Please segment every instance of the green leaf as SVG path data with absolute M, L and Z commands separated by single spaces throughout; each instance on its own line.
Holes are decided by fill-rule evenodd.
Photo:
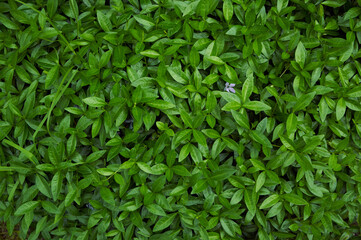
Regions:
M 215 159 L 216 159 L 218 155 L 222 152 L 225 147 L 226 146 L 224 142 L 221 141 L 221 139 L 217 139 L 214 143 L 212 147 L 211 154 L 212 158 Z
M 67 207 L 71 205 L 75 199 L 77 193 L 77 189 L 73 188 L 69 190 L 66 196 L 64 201 L 64 205 Z
M 164 173 L 168 168 L 166 165 L 162 164 L 156 164 L 151 167 L 152 174 L 156 175 L 160 175 Z
M 191 176 L 191 174 L 184 166 L 180 165 L 176 165 L 172 167 L 172 171 L 173 170 L 175 174 L 182 176 Z
M 267 111 L 273 109 L 270 106 L 260 101 L 251 101 L 244 103 L 243 106 L 244 107 L 250 110 L 257 111 Z
M 14 104 L 10 103 L 9 104 L 9 108 L 13 114 L 17 116 L 22 117 L 22 113 L 20 111 Z
M 191 147 L 190 151 L 191 157 L 194 163 L 197 164 L 201 163 L 203 161 L 202 154 L 198 148 L 193 145 L 191 145 Z
M 60 214 L 60 212 L 57 206 L 53 203 L 49 201 L 42 201 L 41 204 L 44 209 L 49 213 L 54 214 Z
M 163 100 L 159 100 L 160 99 L 156 100 L 151 101 L 153 102 L 148 102 L 147 105 L 149 105 L 151 107 L 159 109 L 164 110 L 170 109 L 175 107 L 175 105 L 173 103 L 167 102 Z
M 304 110 L 312 101 L 314 97 L 316 94 L 316 92 L 310 92 L 310 93 L 302 95 L 297 101 L 293 108 L 294 113 L 295 112 L 300 110 Z
M 279 195 L 275 194 L 274 194 L 272 195 L 271 195 L 264 200 L 260 206 L 260 210 L 261 209 L 269 208 L 273 206 L 277 203 L 278 203 L 280 199 Z
M 202 83 L 206 84 L 211 85 L 216 82 L 218 81 L 219 77 L 219 75 L 215 74 L 211 74 L 207 76 L 202 82 Z
M 243 191 L 241 188 L 239 191 L 238 189 L 232 197 L 230 203 L 232 205 L 238 204 L 243 198 Z
M 300 68 L 303 68 L 305 63 L 306 57 L 306 55 L 307 53 L 305 48 L 301 41 L 300 41 L 297 46 L 295 53 L 295 59 L 297 63 L 302 67 Z
M 50 85 L 51 87 L 52 85 L 59 77 L 59 65 L 55 65 L 55 66 L 51 68 L 47 75 L 46 79 L 45 80 L 45 88 L 48 89 Z
M 348 20 L 356 17 L 360 15 L 361 13 L 361 8 L 359 7 L 352 7 L 354 8 L 350 8 L 346 13 L 344 16 L 344 20 Z
M 113 27 L 112 28 L 112 24 L 110 20 L 102 11 L 98 10 L 96 11 L 97 15 L 97 19 L 99 24 L 104 31 L 107 32 L 111 31 Z
M 256 213 L 257 209 L 255 200 L 253 196 L 253 193 L 250 192 L 250 190 L 245 190 L 244 193 L 244 197 L 245 203 L 247 207 L 248 210 L 253 217 Z
M 147 163 L 143 162 L 137 162 L 138 167 L 144 172 L 150 174 L 152 174 L 152 170 L 151 168 Z
M 214 64 L 217 65 L 222 65 L 226 63 L 220 58 L 216 56 L 205 56 L 205 60 L 209 61 L 209 62 Z
M 9 167 L 4 167 L 0 166 L 0 172 L 11 172 L 16 170 L 16 169 Z
M 288 149 L 294 151 L 296 151 L 296 148 L 294 142 L 292 140 L 285 136 L 279 135 L 279 137 L 283 145 Z
M 222 137 L 221 136 L 216 130 L 212 129 L 203 129 L 202 131 L 207 137 L 215 139 L 218 138 Z
M 20 79 L 26 83 L 31 84 L 32 82 L 32 80 L 30 76 L 25 69 L 19 66 L 16 66 L 16 73 L 19 77 Z
M 92 135 L 91 133 L 92 138 L 95 138 L 98 134 L 101 128 L 102 124 L 102 120 L 103 119 L 100 118 L 96 119 L 92 125 Z
M 235 94 L 227 92 L 223 92 L 221 93 L 220 93 L 223 99 L 224 98 L 227 102 L 231 103 L 235 102 L 236 103 L 240 103 L 241 101 L 239 97 Z
M 243 84 L 242 91 L 242 102 L 245 103 L 246 103 L 249 98 L 251 95 L 253 91 L 254 85 L 253 76 L 249 77 L 248 77 Z
M 153 50 L 149 49 L 146 50 L 139 53 L 141 54 L 141 55 L 152 58 L 157 58 L 161 55 L 159 53 Z
M 325 121 L 327 116 L 329 112 L 329 108 L 326 101 L 324 97 L 322 97 L 320 101 L 318 106 L 319 106 L 320 117 L 322 122 L 324 122 Z
M 152 213 L 159 216 L 166 216 L 166 213 L 164 211 L 159 205 L 155 204 L 150 204 L 146 206 L 147 210 Z
M 108 51 L 103 54 L 102 55 L 99 62 L 99 68 L 102 68 L 106 66 L 110 60 L 110 59 L 112 55 L 112 51 L 110 50 Z
M 193 121 L 191 117 L 185 110 L 181 109 L 179 111 L 182 119 L 183 121 L 188 127 L 193 128 Z
M 267 170 L 266 169 L 266 174 L 269 179 L 278 184 L 282 183 L 281 182 L 279 178 L 277 173 L 273 171 Z
M 35 180 L 36 185 L 40 192 L 46 196 L 46 197 L 51 198 L 51 193 L 50 186 L 46 180 L 47 179 L 45 179 L 41 176 L 40 175 L 36 175 L 36 182 Z
M 165 229 L 171 225 L 177 215 L 177 213 L 172 213 L 174 214 L 169 214 L 159 219 L 157 223 L 155 225 L 153 229 L 154 232 L 157 232 Z
M 74 19 L 78 19 L 79 15 L 79 12 L 77 2 L 74 0 L 70 0 L 70 8 L 72 12 L 74 17 L 76 18 Z
M 100 190 L 100 195 L 103 200 L 108 203 L 112 205 L 115 205 L 115 198 L 113 193 L 109 188 L 105 187 L 101 187 Z
M 224 218 L 220 218 L 220 222 L 222 227 L 226 233 L 232 237 L 235 237 L 236 232 L 235 231 L 233 224 L 232 225 L 231 220 Z
M 76 150 L 77 142 L 76 136 L 74 134 L 72 135 L 71 135 L 67 141 L 67 149 L 68 155 L 71 155 Z
M 25 203 L 23 203 L 19 208 L 18 207 L 15 211 L 14 215 L 16 216 L 20 216 L 30 212 L 34 210 L 40 203 L 39 201 L 29 201 Z
M 358 86 L 354 87 L 350 89 L 346 92 L 346 95 L 349 97 L 361 97 L 361 86 Z
M 185 130 L 182 130 L 176 133 L 176 134 L 173 139 L 172 145 L 172 149 L 176 148 L 180 143 L 185 141 L 190 138 L 191 134 L 192 134 L 192 130 L 188 129 L 183 129 Z
M 217 100 L 213 93 L 210 91 L 208 91 L 207 95 L 206 106 L 207 112 L 212 112 L 217 106 Z
M 19 28 L 16 23 L 7 18 L 4 14 L 0 13 L 0 23 L 6 27 L 7 28 L 13 30 L 18 30 Z
M 292 114 L 288 115 L 287 121 L 286 123 L 287 135 L 294 134 L 292 133 L 296 132 L 297 128 L 297 118 L 295 114 L 294 113 L 290 113 Z
M 271 143 L 266 136 L 257 130 L 254 130 L 250 132 L 250 135 L 253 140 L 261 144 L 266 147 L 271 148 L 273 147 Z
M 62 176 L 60 171 L 56 172 L 51 181 L 51 191 L 54 202 L 55 200 L 56 202 L 59 197 L 62 189 Z
M 256 181 L 255 191 L 257 192 L 261 189 L 264 184 L 266 180 L 266 174 L 267 173 L 263 172 L 259 174 Z
M 211 180 L 212 179 L 216 181 L 221 181 L 227 179 L 235 173 L 236 171 L 237 170 L 232 167 L 221 167 L 215 171 L 211 176 Z
M 226 21 L 226 22 L 230 22 L 231 19 L 233 15 L 233 5 L 231 0 L 225 0 L 223 3 L 223 14 Z
M 328 163 L 329 167 L 335 171 L 339 171 L 343 168 L 342 167 L 338 162 L 337 156 L 334 154 L 332 154 L 329 158 Z
M 202 180 L 197 181 L 195 185 L 193 186 L 192 187 L 192 192 L 190 193 L 195 194 L 196 194 L 201 192 L 207 188 L 208 186 L 207 181 L 204 179 L 200 179 Z
M 47 3 L 47 11 L 50 18 L 52 18 L 56 12 L 58 7 L 58 0 L 48 0 Z
M 226 65 L 225 66 L 226 70 L 226 74 L 229 79 L 233 82 L 237 82 L 238 80 L 238 76 L 237 72 L 233 69 L 233 67 Z
M 108 104 L 102 99 L 98 97 L 89 97 L 87 98 L 82 99 L 83 102 L 92 107 L 102 107 Z
M 193 129 L 193 135 L 195 140 L 200 144 L 204 146 L 208 146 L 207 145 L 206 139 L 204 135 L 201 131 Z
M 8 134 L 11 130 L 12 129 L 12 125 L 10 123 L 2 121 L 0 121 L 0 140 L 3 140 Z
M 279 13 L 284 9 L 286 8 L 288 4 L 288 0 L 277 0 L 277 9 L 278 13 Z
M 297 152 L 296 157 L 297 162 L 301 165 L 300 166 L 306 171 L 312 171 L 313 169 L 312 163 L 309 159 L 309 158 L 306 157 L 302 154 L 298 154 Z
M 187 191 L 187 188 L 184 186 L 179 186 L 175 187 L 170 193 L 170 196 L 179 196 L 183 194 Z
M 9 140 L 5 139 L 2 142 L 7 144 L 12 147 L 13 147 L 18 150 L 23 154 L 31 161 L 35 164 L 37 164 L 40 162 L 37 159 L 32 153 L 16 144 Z
M 114 174 L 114 171 L 111 170 L 107 168 L 101 168 L 97 169 L 97 172 L 101 175 L 106 176 L 110 176 Z
M 288 194 L 283 194 L 282 197 L 283 198 L 287 201 L 293 204 L 298 205 L 308 205 L 308 202 L 298 195 L 291 193 L 286 193 Z
M 167 70 L 174 80 L 178 82 L 179 83 L 184 84 L 186 84 L 190 81 L 186 78 L 188 77 L 179 69 L 178 68 L 168 67 Z
M 342 6 L 348 1 L 344 0 L 326 0 L 328 1 L 323 1 L 322 3 L 323 5 L 335 8 L 337 8 Z
M 155 24 L 151 18 L 144 15 L 134 15 L 134 17 L 138 23 L 139 23 L 143 25 L 148 28 L 155 26 Z
M 75 115 L 82 115 L 83 113 L 84 112 L 80 109 L 73 107 L 68 107 L 64 109 L 69 112 L 70 113 L 71 113 Z
M 346 111 L 346 103 L 344 99 L 345 98 L 340 98 L 337 103 L 336 108 L 336 120 L 339 121 L 344 115 Z
M 191 150 L 192 146 L 189 142 L 188 144 L 184 145 L 181 149 L 179 155 L 178 161 L 180 162 L 184 160 L 189 154 Z
M 279 214 L 282 210 L 283 208 L 284 210 L 284 204 L 281 202 L 276 203 L 274 206 L 271 207 L 266 216 L 267 218 L 271 218 Z
M 195 12 L 198 4 L 199 2 L 200 1 L 196 1 L 194 2 L 190 2 L 192 3 L 188 4 L 184 11 L 182 17 L 183 15 L 183 17 Z
M 248 118 L 247 117 L 245 111 L 242 115 L 242 113 L 237 111 L 231 110 L 232 115 L 235 120 L 237 123 L 238 124 L 242 127 L 248 129 L 250 129 L 249 122 Z
M 190 59 L 189 58 L 192 67 L 196 68 L 199 64 L 200 60 L 200 56 L 197 50 L 193 47 L 191 48 L 193 49 L 191 49 L 189 57 Z M 217 77 L 219 76 L 217 75 L 216 75 Z
M 86 159 L 85 162 L 90 163 L 94 162 L 101 158 L 106 152 L 106 150 L 101 150 L 94 152 L 89 155 Z
M 266 170 L 264 163 L 259 160 L 255 159 L 250 159 L 251 162 L 254 167 L 258 170 Z

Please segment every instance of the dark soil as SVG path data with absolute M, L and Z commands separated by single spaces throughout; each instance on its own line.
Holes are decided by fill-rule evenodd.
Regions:
M 6 224 L 2 222 L 0 222 L 0 240 L 20 240 L 20 239 L 17 235 L 15 229 L 14 231 L 11 237 L 10 235 L 9 237 L 8 232 L 6 226 Z

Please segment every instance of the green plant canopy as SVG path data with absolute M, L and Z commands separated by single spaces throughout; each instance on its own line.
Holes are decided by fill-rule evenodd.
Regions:
M 360 56 L 361 30 L 361 0 L 86 0 L 2 0 L 0 4 L 0 222 L 5 223 L 9 235 L 18 235 L 21 239 L 38 240 L 170 240 L 246 240 L 250 239 L 343 240 L 360 238 L 361 214 L 361 74 Z

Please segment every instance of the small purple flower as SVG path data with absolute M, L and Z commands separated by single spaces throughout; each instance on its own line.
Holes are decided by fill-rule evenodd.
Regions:
M 130 120 L 125 120 L 125 122 L 130 124 L 129 127 L 130 130 L 134 129 L 133 128 L 133 121 L 135 120 L 131 119 L 128 119 Z
M 87 207 L 91 210 L 94 210 L 93 206 L 89 203 L 87 203 L 86 206 Z
M 229 83 L 227 82 L 225 85 L 225 90 L 224 88 L 225 91 L 235 93 L 235 91 L 233 87 L 235 87 L 235 84 Z

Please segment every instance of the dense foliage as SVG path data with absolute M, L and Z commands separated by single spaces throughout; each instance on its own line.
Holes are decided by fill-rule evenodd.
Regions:
M 150 0 L 9 0 L 0 3 L 0 222 L 6 222 L 9 234 L 17 232 L 22 239 L 99 239 L 154 239 L 215 239 L 350 239 L 359 237 L 361 221 L 361 66 L 359 62 L 361 37 L 360 0 Z

